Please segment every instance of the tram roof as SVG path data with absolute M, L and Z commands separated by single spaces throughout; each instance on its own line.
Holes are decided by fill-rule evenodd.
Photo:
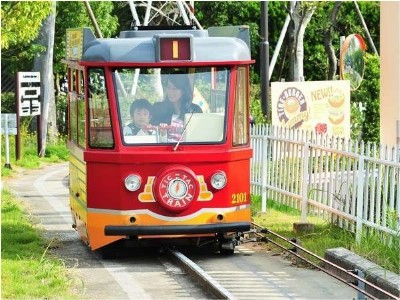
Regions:
M 97 39 L 93 36 L 89 36 L 83 44 L 81 61 L 92 62 L 144 63 L 160 62 L 160 40 L 164 39 L 190 39 L 190 60 L 185 60 L 192 62 L 206 62 L 247 61 L 251 60 L 249 45 L 248 27 L 234 27 L 239 29 L 239 31 L 235 29 L 233 35 L 231 25 L 229 37 L 221 35 L 225 34 L 214 28 L 207 30 L 177 30 L 167 31 L 157 30 L 135 31 L 129 31 L 121 32 L 120 38 L 115 38 Z M 232 37 L 234 34 L 239 37 Z

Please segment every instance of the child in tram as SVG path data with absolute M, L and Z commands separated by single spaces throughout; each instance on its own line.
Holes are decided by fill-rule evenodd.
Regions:
M 131 122 L 124 127 L 123 132 L 125 136 L 140 135 L 148 135 L 149 133 L 148 131 L 152 114 L 152 106 L 147 99 L 137 99 L 131 104 L 130 109 Z

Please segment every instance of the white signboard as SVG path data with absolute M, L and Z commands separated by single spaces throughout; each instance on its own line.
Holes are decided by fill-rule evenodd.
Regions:
M 40 95 L 40 72 L 18 72 L 18 83 L 19 107 L 19 116 L 25 116 L 40 115 L 41 110 Z
M 309 131 L 313 131 L 319 134 L 325 134 L 325 133 L 339 137 L 350 138 L 350 84 L 348 80 L 338 80 L 336 81 L 318 81 L 296 82 L 275 82 L 271 83 L 272 112 L 272 124 L 278 126 L 303 129 Z
M 17 133 L 17 118 L 15 113 L 2 113 L 1 116 L 1 134 L 14 135 L 18 134 Z

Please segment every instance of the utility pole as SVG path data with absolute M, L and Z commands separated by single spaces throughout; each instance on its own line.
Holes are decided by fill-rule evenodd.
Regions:
M 268 117 L 268 113 L 269 109 L 268 105 L 269 99 L 269 53 L 268 30 L 268 1 L 261 1 L 261 31 L 260 54 L 260 67 L 261 89 L 261 104 L 262 110 L 264 117 Z

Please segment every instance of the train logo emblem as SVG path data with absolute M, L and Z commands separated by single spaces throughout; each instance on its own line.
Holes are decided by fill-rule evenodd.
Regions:
M 152 191 L 155 178 L 154 176 L 149 176 L 146 185 L 145 183 L 144 191 L 139 194 L 138 199 L 141 202 L 156 202 L 155 197 Z M 207 185 L 205 182 L 204 177 L 203 175 L 197 175 L 197 179 L 199 183 L 200 192 L 197 201 L 209 201 L 213 199 L 213 193 L 212 193 L 208 190 Z M 175 188 L 180 188 L 181 190 L 181 187 L 177 187 Z
M 159 188 L 160 204 L 169 209 L 176 210 L 180 210 L 184 209 L 190 205 L 194 198 L 196 191 L 196 185 L 193 178 L 184 172 L 176 171 L 164 175 L 160 182 Z
M 182 199 L 187 195 L 188 191 L 188 186 L 186 182 L 180 179 L 173 179 L 175 180 L 171 180 L 168 185 L 168 194 L 172 196 L 173 198 L 178 199 Z

